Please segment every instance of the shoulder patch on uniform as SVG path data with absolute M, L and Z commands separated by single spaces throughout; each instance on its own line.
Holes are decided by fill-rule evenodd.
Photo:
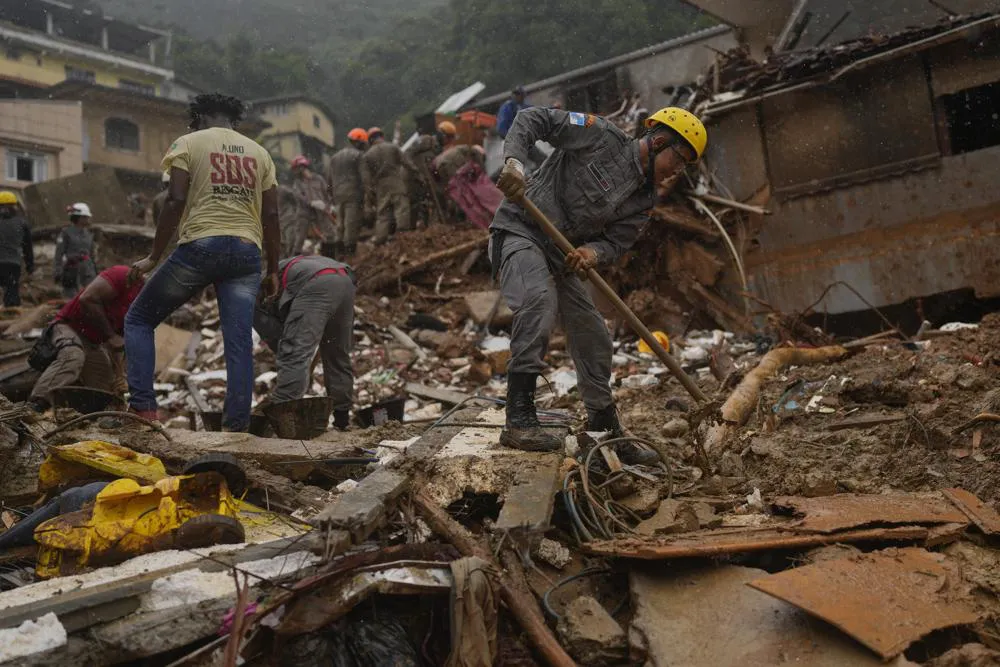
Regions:
M 576 112 L 569 112 L 569 121 L 571 125 L 586 127 L 587 125 L 587 114 L 580 113 Z
M 586 115 L 585 127 L 589 127 L 593 126 L 596 121 L 596 117 L 591 114 Z

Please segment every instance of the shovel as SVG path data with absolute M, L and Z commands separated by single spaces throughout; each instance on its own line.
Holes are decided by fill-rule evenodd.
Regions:
M 633 331 L 646 342 L 660 360 L 695 400 L 702 404 L 708 403 L 708 398 L 683 370 L 677 362 L 663 347 L 650 331 L 600 275 L 592 268 L 587 270 L 586 275 L 591 282 L 625 319 Z M 520 203 L 555 243 L 563 253 L 568 254 L 574 251 L 574 247 L 537 206 L 526 197 L 522 197 Z

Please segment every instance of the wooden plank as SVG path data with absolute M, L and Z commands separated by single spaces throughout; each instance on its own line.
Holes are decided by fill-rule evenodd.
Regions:
M 648 560 L 663 560 L 693 557 L 714 557 L 733 554 L 788 549 L 801 549 L 838 543 L 877 542 L 908 542 L 925 540 L 928 536 L 928 529 L 920 526 L 895 527 L 848 531 L 832 534 L 813 533 L 809 534 L 793 533 L 772 528 L 741 530 L 727 530 L 705 531 L 672 537 L 628 538 L 587 542 L 581 546 L 583 551 L 593 555 Z
M 443 403 L 449 405 L 456 405 L 465 401 L 469 400 L 472 396 L 457 391 L 430 387 L 419 383 L 411 383 L 405 384 L 405 391 L 408 393 L 418 397 Z
M 887 415 L 871 415 L 846 419 L 826 426 L 826 431 L 836 431 L 859 428 L 863 429 L 886 424 L 896 423 L 906 419 L 905 414 L 891 414 Z
M 950 501 L 964 514 L 986 535 L 1000 535 L 1000 514 L 984 503 L 975 495 L 961 488 L 943 489 L 942 494 Z

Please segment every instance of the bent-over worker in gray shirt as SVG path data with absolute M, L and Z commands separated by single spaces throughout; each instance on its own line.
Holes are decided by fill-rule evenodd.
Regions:
M 277 382 L 271 398 L 274 403 L 300 399 L 311 386 L 310 370 L 315 351 L 319 346 L 323 365 L 324 382 L 333 407 L 335 427 L 346 430 L 353 397 L 353 373 L 351 355 L 353 336 L 355 286 L 353 273 L 348 265 L 323 256 L 297 256 L 279 262 L 280 294 L 275 300 L 259 302 L 254 315 L 254 328 L 276 354 Z

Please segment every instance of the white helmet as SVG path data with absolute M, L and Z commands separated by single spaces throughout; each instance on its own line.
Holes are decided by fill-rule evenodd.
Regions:
M 69 211 L 70 216 L 92 217 L 91 209 L 87 203 L 78 202 L 69 207 Z

